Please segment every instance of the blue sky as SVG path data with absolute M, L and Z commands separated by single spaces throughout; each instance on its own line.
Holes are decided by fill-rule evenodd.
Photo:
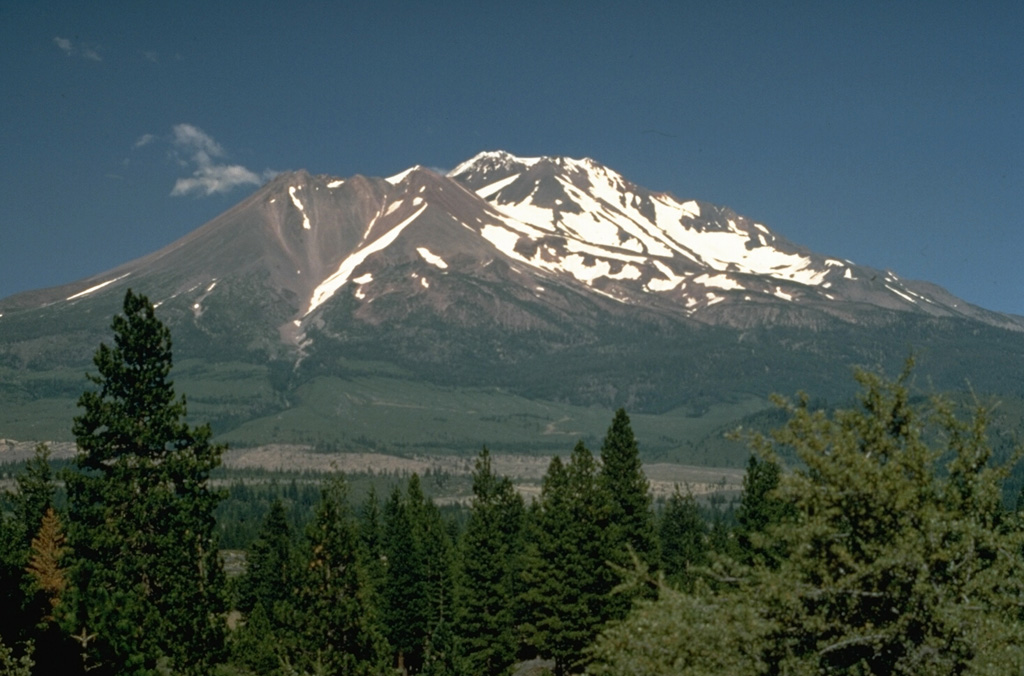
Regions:
M 1018 2 L 547 2 L 479 3 L 39 2 L 0 2 L 0 296 L 84 278 L 165 246 L 238 202 L 275 172 L 302 168 L 329 175 L 391 175 L 415 164 L 447 169 L 483 150 L 504 149 L 516 154 L 590 156 L 645 187 L 731 207 L 811 250 L 940 284 L 973 304 L 1024 315 L 1024 3 Z

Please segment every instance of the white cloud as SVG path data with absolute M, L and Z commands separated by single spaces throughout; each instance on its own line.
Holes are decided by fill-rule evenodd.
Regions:
M 71 56 L 73 52 L 73 46 L 71 41 L 65 38 L 55 37 L 54 42 L 66 55 Z
M 244 167 L 239 165 L 211 165 L 198 167 L 191 177 L 178 179 L 170 195 L 178 196 L 196 193 L 206 195 L 227 192 L 236 187 L 247 185 L 259 185 L 262 181 L 258 175 Z
M 177 180 L 171 192 L 172 196 L 179 196 L 192 194 L 207 195 L 228 192 L 237 187 L 248 185 L 259 185 L 264 179 L 252 171 L 241 165 L 233 165 L 217 161 L 225 156 L 224 148 L 201 129 L 189 124 L 179 124 L 174 126 L 172 144 L 176 152 L 185 156 L 181 163 L 194 168 L 191 176 Z M 145 135 L 136 143 L 136 147 L 144 144 Z
M 148 145 L 153 142 L 157 138 L 152 134 L 147 133 L 139 137 L 135 143 L 133 147 L 136 148 L 140 148 Z
M 80 56 L 87 59 L 99 62 L 103 60 L 96 47 L 85 45 L 76 45 L 69 39 L 56 36 L 53 40 L 54 44 L 69 57 L 74 56 Z

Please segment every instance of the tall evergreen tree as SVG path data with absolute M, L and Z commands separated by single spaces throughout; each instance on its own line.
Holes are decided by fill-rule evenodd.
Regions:
M 418 475 L 413 473 L 408 482 L 405 496 L 396 488 L 386 505 L 384 513 L 386 562 L 385 581 L 381 599 L 389 641 L 396 652 L 396 665 L 410 673 L 420 673 L 428 663 L 433 663 L 432 670 L 449 661 L 453 648 L 451 644 L 454 583 L 452 570 L 454 553 L 451 535 L 435 504 L 424 495 Z
M 296 565 L 293 539 L 283 504 L 279 498 L 274 498 L 262 524 L 261 528 L 248 553 L 246 573 L 240 581 L 238 609 L 248 614 L 259 603 L 271 618 L 281 618 L 286 612 L 280 606 L 287 603 L 293 598 L 295 587 Z
M 280 641 L 280 627 L 273 627 L 262 603 L 257 601 L 255 605 L 247 614 L 244 622 L 231 633 L 232 665 L 243 667 L 260 676 L 279 676 L 284 673 L 282 668 L 287 654 L 286 646 Z
M 23 470 L 15 476 L 15 490 L 3 494 L 9 504 L 9 511 L 0 505 L 0 606 L 9 610 L 0 614 L 0 635 L 12 644 L 29 640 L 38 641 L 42 625 L 49 623 L 53 608 L 45 594 L 40 594 L 34 578 L 26 571 L 33 553 L 32 546 L 42 527 L 47 514 L 52 512 L 55 484 L 49 462 L 50 448 L 44 444 L 38 444 Z M 50 528 L 59 523 L 58 515 L 51 513 Z
M 539 508 L 530 512 L 533 517 L 529 526 L 524 598 L 526 642 L 541 654 L 555 660 L 555 673 L 561 676 L 583 663 L 586 648 L 609 619 L 609 597 L 613 584 L 607 564 L 609 552 L 606 537 L 608 525 L 608 503 L 598 485 L 598 468 L 593 456 L 581 441 L 577 443 L 567 466 L 557 456 L 553 459 L 543 481 Z
M 708 564 L 708 526 L 701 514 L 693 494 L 688 489 L 684 496 L 677 484 L 672 494 L 667 501 L 659 522 L 659 534 L 661 558 L 661 568 L 668 582 L 682 589 L 691 589 L 694 582 L 693 568 Z
M 648 480 L 644 474 L 637 444 L 628 416 L 624 409 L 618 409 L 602 443 L 599 485 L 609 505 L 609 556 L 612 563 L 622 568 L 634 566 L 633 555 L 649 570 L 656 570 L 659 560 L 657 535 Z M 609 600 L 609 609 L 612 617 L 619 619 L 625 616 L 633 600 L 645 589 L 640 587 L 616 595 Z
M 388 641 L 395 654 L 395 666 L 409 673 L 417 673 L 422 664 L 423 650 L 428 632 L 430 609 L 425 568 L 421 546 L 415 534 L 412 516 L 399 488 L 395 487 L 385 505 L 384 514 L 387 567 L 385 583 L 381 596 L 382 613 Z
M 343 478 L 332 478 L 325 486 L 313 520 L 307 528 L 307 561 L 298 592 L 296 620 L 300 628 L 298 648 L 289 663 L 297 670 L 343 675 L 365 675 L 381 673 L 387 660 L 387 650 L 375 610 L 371 605 L 367 578 L 359 557 L 359 544 L 354 520 L 350 512 L 346 485 Z
M 428 607 L 426 630 L 429 638 L 440 625 L 450 625 L 452 620 L 454 587 L 453 572 L 454 547 L 450 532 L 434 502 L 426 498 L 418 475 L 414 473 L 410 478 L 407 489 L 407 500 L 415 538 L 421 553 Z
M 0 613 L 0 642 L 7 642 L 7 653 L 0 647 L 0 657 L 16 649 L 17 644 L 30 638 L 31 626 L 35 620 L 28 620 L 23 611 L 26 601 L 24 591 L 25 565 L 27 553 L 23 543 L 23 526 L 14 519 L 9 517 L 0 510 L 0 607 L 7 610 Z
M 274 498 L 248 553 L 246 572 L 238 581 L 238 609 L 245 613 L 244 624 L 231 634 L 231 649 L 234 662 L 246 666 L 255 672 L 269 676 L 280 673 L 281 661 L 290 649 L 294 649 L 301 631 L 296 625 L 297 614 L 294 604 L 300 581 L 299 577 L 302 570 L 286 515 L 284 506 L 279 497 Z
M 44 516 L 54 505 L 55 481 L 49 462 L 51 452 L 48 445 L 40 443 L 35 447 L 33 457 L 26 462 L 24 471 L 16 475 L 16 491 L 13 496 L 15 518 L 23 531 L 23 541 L 27 547 L 39 531 Z
M 515 608 L 520 587 L 525 506 L 508 477 L 499 479 L 493 472 L 489 451 L 485 447 L 477 458 L 473 478 L 474 496 L 465 530 L 460 542 L 456 600 L 456 625 L 465 669 L 471 673 L 496 675 L 507 673 L 516 660 L 518 645 Z
M 781 541 L 786 557 L 776 560 L 755 557 L 751 564 L 726 567 L 728 584 L 686 595 L 669 589 L 656 603 L 643 604 L 624 622 L 609 630 L 597 644 L 598 674 L 803 674 L 834 675 L 1005 674 L 1021 672 L 1024 631 L 1020 610 L 1024 605 L 1024 530 L 1019 515 L 1005 512 L 1000 494 L 1008 468 L 993 466 L 986 436 L 987 411 L 979 407 L 967 422 L 954 415 L 948 404 L 915 405 L 909 396 L 909 368 L 895 382 L 862 372 L 857 377 L 864 389 L 856 407 L 829 413 L 811 410 L 805 398 L 789 408 L 789 422 L 758 449 L 789 450 L 801 463 L 797 469 L 782 476 L 774 495 L 791 509 L 792 516 L 767 525 L 767 538 Z
M 780 561 L 784 554 L 781 548 L 781 543 L 767 536 L 769 529 L 781 523 L 786 515 L 792 513 L 792 508 L 775 494 L 781 480 L 781 468 L 777 461 L 768 454 L 761 460 L 756 452 L 750 456 L 743 482 L 743 488 L 737 513 L 736 540 L 736 558 L 743 563 L 751 564 L 757 562 L 774 565 Z
M 69 543 L 73 551 L 71 600 L 65 622 L 72 632 L 80 635 L 89 664 L 100 673 L 149 674 L 168 667 L 184 674 L 208 674 L 212 662 L 220 658 L 223 642 L 223 578 L 214 540 L 214 510 L 221 496 L 209 487 L 209 472 L 219 464 L 223 447 L 212 443 L 209 425 L 192 428 L 186 422 L 185 397 L 178 398 L 169 377 L 172 366 L 171 337 L 146 297 L 127 291 L 122 314 L 113 317 L 114 347 L 101 344 L 93 359 L 99 374 L 88 376 L 96 388 L 83 393 L 78 402 L 84 413 L 74 419 L 73 430 L 78 446 L 77 471 L 66 474 L 69 508 Z
M 359 527 L 358 531 L 368 576 L 374 596 L 378 601 L 386 580 L 386 563 L 387 559 L 383 515 L 375 487 L 372 484 L 360 511 Z

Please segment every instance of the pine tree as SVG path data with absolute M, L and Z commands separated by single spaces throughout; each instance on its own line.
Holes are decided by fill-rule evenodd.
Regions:
M 243 667 L 260 676 L 278 676 L 283 673 L 281 668 L 285 652 L 278 633 L 272 625 L 262 603 L 258 601 L 246 616 L 244 623 L 232 632 L 231 639 L 232 661 L 234 665 Z
M 485 447 L 477 458 L 473 478 L 473 498 L 469 517 L 459 546 L 459 568 L 456 591 L 456 623 L 464 669 L 471 673 L 500 675 L 508 672 L 516 660 L 518 645 L 515 606 L 519 595 L 525 511 L 523 502 L 508 478 L 499 479 L 493 472 L 489 452 Z
M 684 496 L 677 484 L 672 494 L 667 501 L 659 522 L 659 534 L 661 558 L 661 568 L 667 581 L 678 588 L 686 590 L 692 589 L 695 579 L 693 569 L 708 564 L 708 527 L 701 514 L 693 494 L 688 489 Z
M 172 366 L 170 334 L 145 297 L 127 291 L 122 314 L 113 317 L 114 347 L 101 344 L 93 359 L 99 374 L 88 376 L 97 389 L 85 391 L 78 401 L 83 413 L 74 420 L 73 430 L 78 446 L 77 471 L 66 474 L 69 508 L 69 542 L 73 552 L 71 601 L 65 620 L 70 632 L 95 639 L 82 639 L 89 664 L 103 673 L 147 674 L 168 666 L 184 674 L 209 673 L 211 663 L 220 657 L 223 644 L 223 578 L 214 540 L 214 509 L 221 496 L 209 488 L 209 472 L 219 464 L 223 447 L 212 443 L 209 425 L 193 428 L 185 422 L 186 400 L 177 397 L 169 377 Z
M 624 409 L 618 409 L 603 441 L 601 452 L 600 487 L 609 505 L 609 560 L 622 570 L 634 566 L 634 557 L 649 570 L 656 570 L 659 559 L 657 536 L 648 481 L 643 471 L 638 446 L 627 414 Z M 646 593 L 642 586 L 619 594 L 609 600 L 610 616 L 618 620 L 625 616 L 635 598 Z M 610 571 L 612 587 L 619 581 Z
M 737 513 L 736 540 L 736 556 L 739 561 L 749 564 L 757 562 L 773 565 L 785 556 L 778 542 L 768 537 L 768 529 L 781 523 L 786 516 L 792 513 L 791 508 L 774 494 L 780 483 L 782 474 L 780 464 L 769 455 L 760 460 L 756 452 L 750 456 L 743 482 L 743 488 Z
M 279 619 L 287 613 L 281 606 L 286 605 L 293 597 L 295 585 L 296 565 L 291 531 L 288 524 L 283 504 L 278 497 L 272 501 L 259 532 L 248 553 L 246 573 L 240 582 L 238 609 L 248 613 L 259 603 L 270 617 Z
M 426 640 L 434 644 L 433 636 L 441 625 L 450 625 L 452 620 L 454 588 L 453 570 L 454 548 L 450 532 L 434 502 L 425 497 L 418 475 L 414 473 L 410 478 L 407 489 L 407 500 L 415 538 L 422 556 L 423 572 L 427 602 Z
M 15 518 L 22 528 L 24 543 L 27 547 L 40 528 L 41 522 L 48 511 L 54 507 L 54 498 L 55 486 L 53 473 L 49 463 L 51 451 L 48 445 L 40 443 L 35 447 L 33 457 L 26 462 L 24 471 L 18 474 L 15 478 L 17 489 L 13 496 Z
M 443 637 L 451 633 L 454 585 L 452 569 L 454 556 L 451 535 L 435 504 L 424 496 L 418 474 L 413 474 L 409 480 L 404 498 L 396 487 L 384 508 L 384 521 L 386 562 L 385 579 L 381 595 L 385 627 L 399 668 L 414 674 L 420 672 L 428 661 L 443 662 L 449 657 L 440 655 L 438 651 L 450 651 L 450 647 Z
M 24 469 L 15 476 L 15 490 L 4 494 L 11 511 L 0 508 L 0 606 L 9 610 L 0 614 L 0 635 L 13 642 L 19 642 L 39 639 L 40 626 L 49 623 L 53 608 L 45 596 L 35 588 L 33 579 L 26 570 L 32 553 L 32 544 L 53 504 L 55 485 L 49 462 L 50 448 L 44 444 L 38 444 L 31 459 L 26 462 Z
M 609 598 L 614 582 L 607 564 L 609 551 L 606 536 L 608 524 L 608 503 L 598 485 L 598 468 L 591 453 L 582 442 L 577 442 L 568 465 L 554 457 L 543 480 L 539 508 L 532 510 L 528 533 L 527 560 L 524 572 L 526 587 L 524 598 L 526 621 L 526 642 L 541 654 L 556 660 L 555 672 L 560 676 L 583 663 L 586 649 L 609 618 Z
M 979 406 L 967 421 L 958 418 L 948 403 L 915 404 L 909 395 L 910 366 L 895 382 L 858 372 L 863 391 L 856 406 L 831 413 L 811 410 L 805 397 L 788 407 L 789 421 L 757 450 L 790 451 L 799 461 L 798 469 L 783 475 L 773 496 L 792 512 L 766 526 L 766 539 L 779 541 L 786 556 L 777 560 L 755 557 L 749 564 L 720 562 L 721 587 L 684 594 L 668 589 L 657 602 L 643 605 L 598 641 L 594 674 L 795 674 L 835 675 L 1004 674 L 1021 672 L 1024 631 L 1020 610 L 1024 605 L 1024 524 L 1018 514 L 1005 512 L 1000 495 L 1008 468 L 993 465 L 986 435 L 987 411 Z
M 32 626 L 35 620 L 27 617 L 24 611 L 26 603 L 24 588 L 26 557 L 26 550 L 23 544 L 23 526 L 14 519 L 8 517 L 0 509 L 0 606 L 6 610 L 0 613 L 0 637 L 12 646 L 29 638 Z
M 388 642 L 395 653 L 395 663 L 397 667 L 410 673 L 416 673 L 422 664 L 422 651 L 428 632 L 430 609 L 425 568 L 421 546 L 414 533 L 414 527 L 409 507 L 402 498 L 401 491 L 396 487 L 391 494 L 384 508 L 386 556 L 387 563 L 385 584 L 381 594 L 382 614 Z
M 375 487 L 371 485 L 368 495 L 360 510 L 359 529 L 359 536 L 368 577 L 377 605 L 386 579 L 386 553 L 383 515 Z
M 31 554 L 27 568 L 35 588 L 43 594 L 52 612 L 60 603 L 67 585 L 67 574 L 62 564 L 62 560 L 67 551 L 62 525 L 56 511 L 51 507 L 46 512 L 42 520 L 40 530 L 31 543 Z M 53 619 L 52 614 L 44 619 L 49 621 Z
M 299 633 L 299 647 L 289 662 L 294 668 L 314 672 L 320 668 L 324 673 L 353 675 L 381 673 L 387 658 L 387 651 L 376 613 L 370 602 L 368 584 L 359 556 L 359 546 L 355 523 L 350 513 L 346 485 L 341 477 L 329 480 L 323 489 L 313 520 L 307 528 L 308 551 L 305 572 L 302 576 L 296 606 L 296 620 L 301 629 Z
M 1020 622 L 1020 609 L 1024 604 L 1024 581 L 1020 576 L 1024 537 L 1019 525 L 1003 509 L 1000 490 L 1008 468 L 993 466 L 986 434 L 988 411 L 978 406 L 967 421 L 959 420 L 945 401 L 914 405 L 908 385 L 911 363 L 895 382 L 864 372 L 856 374 L 863 390 L 856 407 L 832 414 L 811 410 L 805 398 L 789 408 L 790 422 L 774 436 L 775 444 L 792 450 L 802 467 L 783 477 L 777 494 L 799 515 L 769 529 L 769 537 L 779 540 L 787 555 L 774 570 L 767 566 L 758 571 L 768 618 L 778 627 L 767 639 L 769 662 L 827 674 L 861 672 L 893 674 L 1009 673 L 1020 670 L 1024 626 Z

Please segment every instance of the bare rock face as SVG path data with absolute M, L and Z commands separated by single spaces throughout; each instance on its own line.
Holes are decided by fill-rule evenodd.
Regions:
M 146 294 L 172 329 L 178 354 L 197 359 L 286 362 L 301 378 L 332 372 L 342 360 L 362 359 L 393 362 L 414 376 L 449 382 L 488 382 L 582 400 L 645 401 L 648 393 L 673 386 L 668 364 L 702 383 L 748 379 L 751 372 L 769 373 L 763 388 L 791 390 L 774 376 L 794 363 L 813 371 L 817 362 L 863 363 L 898 354 L 952 332 L 964 340 L 980 330 L 1001 350 L 1015 350 L 1024 319 L 974 307 L 937 287 L 807 250 L 728 208 L 650 191 L 590 159 L 519 157 L 500 151 L 479 153 L 444 176 L 417 166 L 389 178 L 313 176 L 303 171 L 280 175 L 227 212 L 165 248 L 86 280 L 0 299 L 0 367 L 84 363 L 106 331 L 127 287 Z M 554 367 L 568 384 L 564 390 L 547 384 Z M 941 349 L 951 355 L 964 349 L 945 337 Z

